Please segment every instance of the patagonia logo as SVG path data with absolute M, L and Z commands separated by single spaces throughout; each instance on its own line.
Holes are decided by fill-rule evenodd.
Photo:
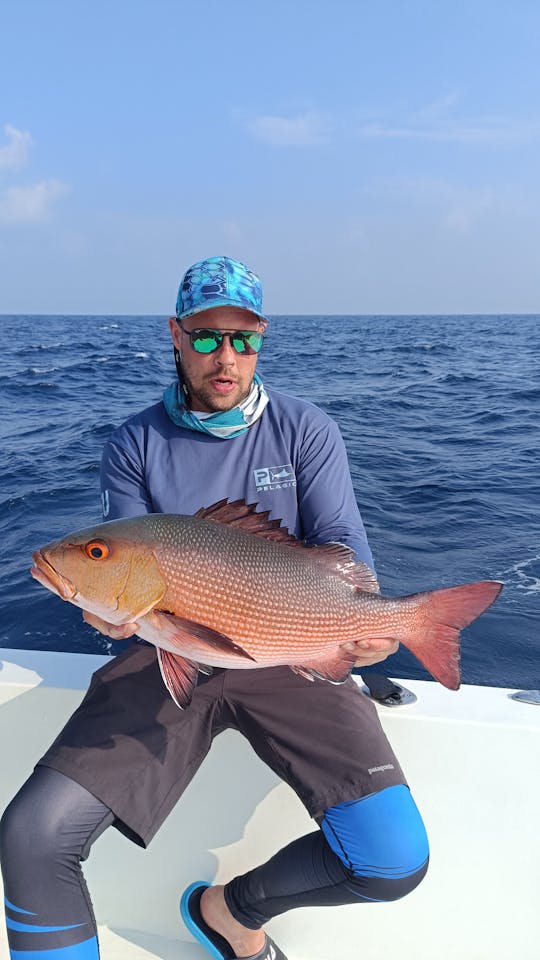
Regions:
M 393 764 L 387 763 L 382 765 L 374 767 L 368 769 L 368 773 L 371 775 L 377 773 L 395 769 Z
M 257 468 L 253 472 L 257 491 L 264 491 L 275 490 L 289 487 L 296 486 L 296 478 L 293 468 L 291 464 Z

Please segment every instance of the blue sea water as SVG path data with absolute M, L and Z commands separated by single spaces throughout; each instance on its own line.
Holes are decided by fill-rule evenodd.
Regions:
M 356 496 L 368 531 L 383 592 L 389 596 L 487 578 L 505 581 L 505 589 L 493 607 L 463 632 L 462 659 L 464 682 L 527 688 L 540 687 L 540 636 L 537 624 L 540 593 L 539 446 L 540 399 L 539 316 L 282 316 L 273 318 L 258 369 L 268 383 L 317 403 L 338 422 L 347 446 Z M 30 578 L 31 551 L 53 538 L 100 519 L 98 478 L 101 447 L 115 426 L 132 413 L 156 401 L 174 375 L 172 351 L 164 317 L 91 316 L 0 316 L 2 359 L 0 377 L 2 470 L 0 477 L 0 525 L 3 545 L 0 584 L 0 646 L 102 653 L 114 650 L 110 642 L 83 622 L 77 609 L 50 594 Z M 386 665 L 391 676 L 428 678 L 426 673 L 403 648 Z

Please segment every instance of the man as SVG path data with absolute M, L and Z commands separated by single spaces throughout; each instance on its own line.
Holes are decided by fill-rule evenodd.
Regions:
M 94 841 L 111 823 L 143 847 L 148 844 L 198 768 L 216 734 L 227 728 L 237 728 L 272 769 L 294 789 L 320 828 L 279 851 L 271 860 L 222 887 L 195 881 L 182 897 L 182 914 L 189 928 L 215 959 L 287 960 L 262 929 L 265 921 L 291 908 L 398 899 L 416 886 L 427 870 L 428 848 L 423 824 L 373 706 L 350 679 L 342 685 L 307 680 L 284 667 L 245 671 L 220 669 L 200 678 L 188 709 L 179 711 L 163 685 L 152 645 L 134 644 L 95 674 L 85 699 L 5 813 L 2 823 L 2 855 L 8 928 L 13 960 L 94 960 L 98 954 L 95 925 L 80 866 Z M 107 444 L 102 461 L 102 488 L 105 519 L 155 512 L 191 513 L 222 499 L 256 501 L 298 537 L 312 543 L 339 541 L 354 549 L 358 560 L 373 564 L 353 492 L 344 445 L 335 423 L 311 404 L 266 388 L 255 370 L 266 330 L 260 281 L 243 263 L 217 256 L 190 266 L 180 286 L 175 317 L 169 319 L 178 377 L 158 403 L 123 423 Z M 346 644 L 361 667 L 380 661 L 397 648 L 390 640 Z M 123 640 L 135 634 L 138 624 L 114 626 L 88 613 L 84 618 L 107 636 Z

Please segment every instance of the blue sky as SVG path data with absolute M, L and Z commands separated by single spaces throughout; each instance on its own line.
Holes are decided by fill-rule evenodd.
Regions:
M 167 313 L 173 308 L 178 280 L 186 265 L 201 257 L 223 253 L 243 259 L 263 277 L 268 313 L 540 313 L 540 5 L 534 0 L 274 0 L 264 3 L 253 0 L 1 0 L 0 15 L 0 313 Z

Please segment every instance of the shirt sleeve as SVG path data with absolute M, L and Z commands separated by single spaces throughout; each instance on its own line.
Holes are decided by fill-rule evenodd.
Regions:
M 300 460 L 296 468 L 298 498 L 304 537 L 309 543 L 323 543 L 334 541 L 346 544 L 355 552 L 356 559 L 369 565 L 374 571 L 374 564 L 366 533 L 355 498 L 345 445 L 337 426 L 330 418 L 320 422 L 305 435 L 301 447 Z
M 100 478 L 104 521 L 125 517 L 132 517 L 154 512 L 151 496 L 146 486 L 144 467 L 142 462 L 135 451 L 129 452 L 121 445 L 112 440 L 105 445 L 102 457 Z

